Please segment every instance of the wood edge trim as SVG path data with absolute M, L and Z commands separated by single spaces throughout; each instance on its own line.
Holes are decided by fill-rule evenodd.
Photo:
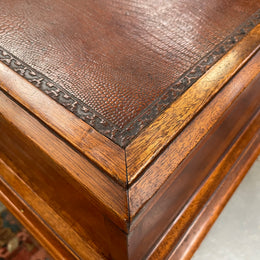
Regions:
M 143 170 L 159 153 L 191 120 L 210 100 L 258 50 L 260 42 L 260 25 L 257 25 L 255 28 L 223 57 L 212 67 L 196 82 L 176 101 L 146 128 L 126 147 L 126 160 L 128 176 L 128 184 L 131 184 L 141 174 Z M 195 98 L 201 101 L 200 103 L 193 103 Z M 200 96 L 196 95 L 201 92 Z M 225 72 L 223 72 L 223 68 L 225 68 Z
M 0 185 L 3 185 L 6 193 L 2 190 L 0 192 L 0 198 L 6 206 L 14 215 L 25 227 L 47 250 L 54 258 L 62 260 L 67 259 L 81 259 L 59 235 L 49 226 L 27 202 L 22 199 L 18 193 L 14 191 L 12 187 L 0 176 Z M 17 182 L 24 187 L 24 189 L 32 195 L 31 190 L 26 187 L 20 179 L 16 177 L 16 175 L 13 170 L 9 167 L 0 159 L 0 167 L 7 172 L 7 174 L 15 176 Z M 96 250 L 89 245 L 85 246 L 86 254 L 93 255 L 94 259 L 103 259 L 96 251 Z M 41 205 L 46 203 L 40 199 L 41 201 Z M 60 247 L 57 250 L 57 244 Z M 36 196 L 34 193 L 34 197 Z
M 0 91 L 0 111 L 2 105 L 4 109 L 2 110 L 0 115 L 8 122 L 11 122 L 19 132 L 34 143 L 41 151 L 49 156 L 51 160 L 64 169 L 68 175 L 82 187 L 87 190 L 94 199 L 103 206 L 108 215 L 114 220 L 116 220 L 120 223 L 119 227 L 126 232 L 126 223 L 128 214 L 126 204 L 126 193 L 123 187 L 106 175 L 75 151 L 71 149 L 59 139 L 51 133 L 34 118 L 32 117 L 24 110 Z M 51 140 L 53 147 L 51 147 L 43 140 Z M 12 115 L 16 112 L 20 115 L 16 117 L 14 122 Z M 76 163 L 72 164 L 71 162 L 72 158 Z M 31 128 L 29 127 L 28 123 L 31 123 Z M 62 163 L 59 161 L 63 158 Z M 115 199 L 121 196 L 120 199 Z
M 177 248 L 176 255 L 179 255 L 177 259 L 181 259 L 186 260 L 190 259 L 197 249 L 219 216 L 245 176 L 252 165 L 257 158 L 260 153 L 260 145 L 257 146 L 255 143 L 251 142 L 244 153 L 225 178 L 214 194 L 210 199 L 206 206 L 202 210 L 200 215 L 196 218 L 189 229 L 185 234 L 183 238 Z M 231 183 L 231 186 L 227 187 L 227 183 Z M 171 255 L 168 259 L 172 259 Z M 237 176 L 234 175 L 238 172 Z M 258 142 L 260 140 L 258 137 Z M 238 168 L 242 167 L 242 169 Z
M 249 67 L 252 63 L 257 65 L 257 61 L 260 57 L 260 52 L 258 52 L 242 69 L 238 75 L 233 80 L 228 82 L 227 86 L 221 90 L 221 91 L 201 112 L 184 130 L 167 148 L 153 163 L 145 172 L 144 175 L 131 185 L 129 189 L 130 211 L 130 220 L 132 221 L 143 207 L 156 192 L 158 188 L 157 186 L 161 186 L 169 176 L 192 150 L 204 137 L 211 130 L 214 125 L 223 115 L 247 88 L 258 80 L 259 81 L 260 74 L 254 73 L 248 73 Z M 190 136 L 191 131 L 197 139 L 195 143 L 189 142 L 188 150 L 182 148 L 182 145 L 185 141 L 186 136 Z M 161 173 L 161 180 L 156 179 L 156 172 L 153 168 L 161 172 L 167 172 L 163 178 Z M 213 109 L 216 114 L 215 119 L 212 115 L 208 123 L 205 118 Z M 143 193 L 146 180 L 150 180 L 149 183 L 150 185 L 149 192 Z M 164 159 L 166 157 L 176 161 L 171 163 L 171 167 L 168 167 Z M 131 204 L 131 198 L 134 202 L 136 195 L 140 204 L 139 206 Z M 177 160 L 175 155 L 176 153 L 185 154 L 185 157 Z M 239 84 L 239 78 L 243 78 L 244 84 Z M 246 73 L 246 80 L 242 73 Z M 199 122 L 205 122 L 205 126 Z M 229 100 L 224 99 L 228 96 Z M 202 127 L 203 131 L 200 130 Z
M 48 96 L 34 86 L 2 62 L 0 62 L 0 89 L 2 89 L 29 111 L 37 118 L 58 134 L 63 139 L 74 147 L 80 152 L 86 156 L 104 170 L 115 179 L 118 180 L 121 185 L 126 186 L 126 177 L 125 150 L 98 132 L 92 127 L 59 104 L 54 101 Z M 93 150 L 93 144 L 95 144 L 95 150 Z
M 0 198 L 3 203 L 7 208 L 19 221 L 34 237 L 51 255 L 54 259 L 64 259 L 63 256 L 66 255 L 67 259 L 78 259 L 73 253 L 60 243 L 59 239 L 52 233 L 55 238 L 55 243 L 54 241 L 50 242 L 52 240 L 48 235 L 46 236 L 43 235 L 45 232 L 41 232 L 45 229 L 42 225 L 39 229 L 35 227 L 37 226 L 32 225 L 25 215 L 21 212 L 24 212 L 24 208 L 26 208 L 26 212 L 28 211 L 28 207 L 23 204 L 19 204 L 20 207 L 16 207 L 9 197 L 14 196 L 11 192 L 7 195 L 2 193 L 4 192 L 0 190 Z M 64 251 L 62 252 L 58 251 L 54 245 L 54 244 L 58 243 L 64 247 Z M 34 222 L 38 222 L 37 225 L 41 225 L 36 216 L 34 216 Z M 0 178 L 0 181 L 3 185 L 3 180 L 2 182 Z M 33 217 L 29 217 L 30 219 Z M 49 234 L 49 231 L 45 231 L 48 232 Z M 66 252 L 69 251 L 68 253 Z
M 187 230 L 191 229 L 192 225 L 196 219 L 207 206 L 218 190 L 222 185 L 224 181 L 230 174 L 239 161 L 241 157 L 246 156 L 249 154 L 248 158 L 255 158 L 260 151 L 260 145 L 258 144 L 259 140 L 259 131 L 257 128 L 257 123 L 259 123 L 260 117 L 260 112 L 254 115 L 248 126 L 244 129 L 235 142 L 225 154 L 221 160 L 215 168 L 211 172 L 209 178 L 200 186 L 196 192 L 189 201 L 188 203 L 179 214 L 177 218 L 170 224 L 168 228 L 163 234 L 156 244 L 151 250 L 148 254 L 147 259 L 152 260 L 156 260 L 160 255 L 160 258 L 165 259 L 177 260 L 182 259 L 179 254 L 175 259 L 176 254 L 175 252 L 182 244 L 188 236 Z M 211 182 L 214 178 L 218 177 L 218 172 L 221 172 L 221 167 L 223 167 L 222 178 L 219 183 L 211 194 L 207 199 L 205 203 L 195 216 L 193 216 L 188 212 L 194 203 L 196 203 L 197 198 L 204 196 L 206 191 L 211 189 L 208 187 L 204 188 L 206 182 Z M 176 229 L 175 227 L 178 222 L 184 222 L 184 229 L 180 230 L 180 227 Z M 169 238 L 174 234 L 179 234 L 173 240 Z M 231 166 L 226 165 L 230 162 L 230 158 L 234 161 Z M 189 214 L 188 220 L 185 220 L 184 214 Z M 187 225 L 192 217 L 192 223 Z M 250 150 L 250 154 L 246 153 Z M 187 237 L 185 236 L 187 233 Z M 187 245 L 185 248 L 189 246 Z

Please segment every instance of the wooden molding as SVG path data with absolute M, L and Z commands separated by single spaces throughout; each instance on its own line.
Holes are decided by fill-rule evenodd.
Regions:
M 114 181 L 102 171 L 94 166 L 91 162 L 75 151 L 67 146 L 64 142 L 51 133 L 39 122 L 1 92 L 0 93 L 0 108 L 1 112 L 0 119 L 0 128 L 4 127 L 3 131 L 7 131 L 4 126 L 4 122 L 15 126 L 20 135 L 34 143 L 43 153 L 48 155 L 51 161 L 54 161 L 56 165 L 59 165 L 61 173 L 64 174 L 64 178 L 70 178 L 71 181 L 75 181 L 97 200 L 103 206 L 104 206 L 110 216 L 122 229 L 126 229 L 126 222 L 128 217 L 126 193 L 123 187 Z
M 225 87 L 200 113 L 166 149 L 161 154 L 158 158 L 154 159 L 153 163 L 146 169 L 141 178 L 137 179 L 129 189 L 129 197 L 130 217 L 132 220 L 138 212 L 151 198 L 159 189 L 164 182 L 172 175 L 177 167 L 196 146 L 217 122 L 221 116 L 250 84 L 259 79 L 260 75 L 258 75 L 260 63 L 260 52 L 258 52 Z M 260 91 L 256 91 L 256 95 L 260 93 Z M 259 89 L 260 85 L 255 87 Z
M 173 260 L 186 259 L 190 259 L 195 250 L 198 246 L 208 230 L 221 211 L 249 168 L 257 157 L 260 151 L 260 147 L 259 143 L 260 139 L 259 125 L 260 121 L 260 113 L 251 121 L 251 124 L 243 133 L 237 141 L 236 141 L 210 175 L 200 187 L 196 193 L 182 211 L 165 233 L 157 247 L 151 253 L 148 258 L 151 259 L 161 259 L 168 258 Z
M 184 236 L 176 249 L 172 253 L 171 259 L 190 259 L 197 249 L 205 236 L 212 226 L 230 198 L 242 180 L 253 163 L 259 155 L 260 151 L 259 143 L 260 139 L 258 136 L 258 139 L 254 139 L 248 146 L 246 150 L 240 157 L 230 172 L 225 178 L 216 192 L 212 197 L 205 208 L 201 212 L 197 218 L 196 218 L 191 227 L 188 231 Z
M 41 120 L 69 143 L 70 143 L 105 171 L 113 178 L 118 181 L 121 185 L 126 186 L 126 180 L 125 153 L 123 149 L 101 134 L 82 120 L 54 101 L 49 97 L 0 61 L 0 87 L 4 90 L 16 100 L 33 113 Z
M 1 189 L 0 194 L 1 199 L 8 208 L 44 247 L 45 246 L 55 259 L 69 259 L 67 260 L 78 259 L 102 259 L 102 256 L 88 244 L 77 234 L 73 230 L 51 207 L 26 185 L 22 180 L 18 178 L 14 171 L 1 160 L 0 161 L 0 169 L 1 173 L 0 184 Z M 72 247 L 73 244 L 76 250 L 81 254 L 79 255 L 75 254 L 68 245 L 64 242 L 64 238 L 69 242 Z M 17 188 L 17 192 L 14 192 L 10 187 L 10 185 Z M 30 206 L 24 202 L 24 198 L 30 205 Z M 48 223 L 43 222 L 44 218 Z M 20 195 L 24 197 L 20 200 Z M 55 227 L 55 232 L 51 227 Z M 33 211 L 37 209 L 37 212 Z M 55 233 L 59 233 L 59 236 Z
M 143 204 L 141 209 L 137 213 L 131 220 L 130 231 L 130 243 L 132 255 L 132 259 L 139 259 L 151 249 L 151 245 L 157 245 L 163 232 L 168 229 L 172 222 L 177 221 L 179 213 L 185 208 L 191 198 L 199 187 L 210 174 L 215 167 L 222 159 L 225 154 L 233 145 L 239 139 L 243 140 L 244 136 L 240 136 L 259 109 L 259 103 L 260 93 L 255 88 L 259 86 L 260 77 L 257 79 L 252 81 L 233 103 L 230 108 L 226 110 L 224 114 L 219 117 L 218 121 L 196 147 L 177 167 L 151 198 Z M 254 120 L 254 130 L 252 133 L 252 139 L 259 126 L 259 121 Z M 192 214 L 186 214 L 187 227 L 192 219 Z M 143 186 L 143 194 L 148 193 L 153 184 L 147 189 Z M 204 197 L 200 197 L 202 206 L 205 202 Z M 163 172 L 159 171 L 159 175 L 157 171 L 157 179 Z M 136 198 L 136 203 L 139 203 L 137 195 Z M 217 186 L 218 177 L 215 181 Z M 213 193 L 214 188 L 210 189 Z M 163 257 L 158 259 L 164 259 Z
M 260 40 L 260 25 L 258 25 L 240 42 L 233 48 L 194 84 L 175 102 L 167 109 L 163 113 L 138 135 L 138 137 L 129 144 L 126 149 L 126 154 L 128 177 L 129 184 L 131 184 L 141 173 L 144 169 L 160 152 L 190 121 L 209 101 L 227 82 L 259 48 Z

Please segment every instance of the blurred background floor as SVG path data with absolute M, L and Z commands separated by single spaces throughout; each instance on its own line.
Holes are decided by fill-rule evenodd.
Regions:
M 0 260 L 53 260 L 49 255 L 20 223 L 15 218 L 7 209 L 0 201 Z
M 259 156 L 229 201 L 198 249 L 192 258 L 192 260 L 260 260 L 260 156 Z

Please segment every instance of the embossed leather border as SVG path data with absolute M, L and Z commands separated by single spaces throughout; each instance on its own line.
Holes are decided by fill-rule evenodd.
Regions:
M 169 86 L 162 96 L 161 96 L 145 109 L 135 118 L 123 128 L 120 128 L 89 107 L 58 84 L 25 63 L 0 46 L 0 61 L 5 64 L 53 99 L 59 103 L 94 128 L 99 132 L 113 141 L 121 147 L 125 147 L 137 136 L 139 132 L 151 123 L 156 117 L 179 97 L 209 69 L 213 65 L 251 30 L 260 22 L 260 9 L 245 22 L 245 23 L 240 26 L 229 36 L 206 55 L 196 64 L 182 75 L 178 80 L 171 84 Z

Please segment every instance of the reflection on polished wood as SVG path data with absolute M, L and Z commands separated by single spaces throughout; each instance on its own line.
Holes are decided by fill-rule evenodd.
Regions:
M 231 1 L 137 1 L 85 1 L 81 0 L 37 1 L 14 1 L 0 1 L 2 14 L 0 20 L 0 198 L 11 211 L 46 248 L 55 259 L 112 259 L 189 259 L 256 157 L 259 152 L 260 56 L 260 29 L 259 2 L 239 0 Z
M 130 183 L 137 177 L 139 173 L 151 160 L 150 158 L 154 157 L 156 153 L 159 153 L 164 146 L 177 135 L 180 131 L 190 120 L 223 86 L 259 47 L 260 41 L 260 25 L 258 25 L 246 38 L 235 47 L 210 70 L 197 81 L 193 86 L 166 110 L 148 127 L 127 147 L 128 176 L 128 180 Z

